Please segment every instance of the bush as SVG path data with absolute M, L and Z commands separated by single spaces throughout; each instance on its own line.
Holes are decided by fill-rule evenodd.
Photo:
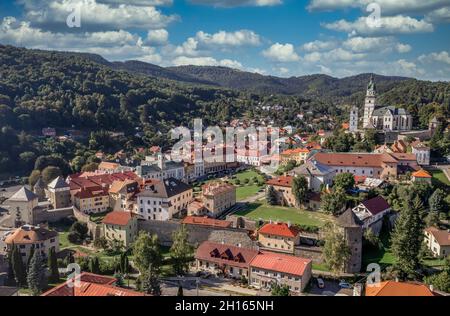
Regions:
M 69 233 L 67 237 L 69 241 L 69 242 L 74 243 L 81 243 L 81 239 L 79 234 L 77 232 L 73 231 Z

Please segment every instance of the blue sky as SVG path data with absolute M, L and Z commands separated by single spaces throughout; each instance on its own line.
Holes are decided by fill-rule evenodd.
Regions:
M 0 43 L 39 49 L 66 50 L 98 53 L 110 60 L 136 59 L 164 66 L 171 66 L 192 64 L 226 66 L 242 70 L 285 77 L 317 73 L 324 73 L 338 78 L 365 72 L 393 75 L 409 76 L 429 80 L 450 80 L 450 0 L 209 0 L 9 0 L 0 2 Z M 372 13 L 366 11 L 368 5 L 375 5 L 380 11 L 379 24 L 373 27 L 366 17 Z M 79 17 L 82 26 L 69 28 L 65 22 L 70 13 Z

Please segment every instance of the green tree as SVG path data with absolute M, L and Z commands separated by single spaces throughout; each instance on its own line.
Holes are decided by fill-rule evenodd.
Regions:
M 22 260 L 22 256 L 19 249 L 16 245 L 13 245 L 12 251 L 11 252 L 12 258 L 11 263 L 12 261 L 12 268 L 14 272 L 14 277 L 16 281 L 16 284 L 22 287 L 25 286 L 27 281 L 26 276 L 26 268 Z
M 290 296 L 290 291 L 289 286 L 285 285 L 279 285 L 278 283 L 274 282 L 271 286 L 271 292 L 272 296 Z
M 425 277 L 424 281 L 426 284 L 433 285 L 433 287 L 437 290 L 442 291 L 448 293 L 450 293 L 450 257 L 447 257 L 445 266 L 442 272 L 434 274 L 430 276 Z
M 336 187 L 338 188 L 334 188 L 332 192 L 323 195 L 322 201 L 322 205 L 321 207 L 324 212 L 336 216 L 342 213 L 342 211 L 346 209 L 345 208 L 347 203 L 347 197 L 345 191 L 340 187 Z
M 188 272 L 189 268 L 189 262 L 192 261 L 193 255 L 193 248 L 188 242 L 188 234 L 187 229 L 185 225 L 181 225 L 179 229 L 173 233 L 173 243 L 170 249 L 170 255 L 173 267 L 173 270 L 176 275 L 183 275 Z
M 29 176 L 28 181 L 30 186 L 32 187 L 36 184 L 38 180 L 41 176 L 41 172 L 38 170 L 33 170 Z
M 58 267 L 57 258 L 55 248 L 51 247 L 53 248 L 50 248 L 48 259 L 48 265 L 50 272 L 49 281 L 52 283 L 58 283 L 60 278 Z
M 77 221 L 73 223 L 69 231 L 76 234 L 80 240 L 84 240 L 87 236 L 89 230 L 86 223 L 82 223 L 82 222 Z
M 443 189 L 437 188 L 432 194 L 429 199 L 429 206 L 430 212 L 435 212 L 438 214 L 445 211 L 446 209 L 446 202 L 445 200 L 447 195 L 446 194 Z
M 92 257 L 91 257 L 89 261 L 89 269 L 91 273 L 98 274 L 100 273 L 100 265 L 99 258 L 96 256 Z
M 53 166 L 49 166 L 44 169 L 43 170 L 41 174 L 42 175 L 42 179 L 44 182 L 44 183 L 48 184 L 53 180 L 59 176 L 62 176 L 62 172 L 61 171 L 58 167 Z
M 308 182 L 306 178 L 302 176 L 297 176 L 299 177 L 294 177 L 292 184 L 292 192 L 295 198 L 297 205 L 299 206 L 306 200 L 308 189 Z
M 28 271 L 27 280 L 28 287 L 31 291 L 32 295 L 36 296 L 40 294 L 45 287 L 47 279 L 46 278 L 46 270 L 44 262 L 41 256 L 40 251 L 35 251 L 30 263 Z
M 162 260 L 162 256 L 157 235 L 151 235 L 141 230 L 139 234 L 133 245 L 134 264 L 141 274 L 143 274 L 147 272 L 150 266 L 152 266 L 152 269 L 157 270 L 161 266 Z
M 89 163 L 83 166 L 81 169 L 82 172 L 93 172 L 97 170 L 99 165 L 98 163 L 92 162 L 90 163 Z
M 22 260 L 22 257 L 19 248 L 15 245 L 12 246 L 11 257 L 12 269 L 14 273 L 14 277 L 17 285 L 21 287 L 27 286 L 26 285 L 26 268 Z
M 354 175 L 351 173 L 341 173 L 337 175 L 336 175 L 334 179 L 333 180 L 335 186 L 340 187 L 346 191 L 352 189 L 355 185 Z
M 161 296 L 160 277 L 159 275 L 160 271 L 159 267 L 154 267 L 153 264 L 150 264 L 147 270 L 143 275 L 143 280 L 142 284 L 144 292 L 146 293 L 155 296 Z
M 396 221 L 394 229 L 391 238 L 391 249 L 395 258 L 395 268 L 400 272 L 402 277 L 411 276 L 415 275 L 415 271 L 419 266 L 420 260 L 421 248 L 423 241 L 423 234 L 424 224 L 421 215 L 423 211 L 423 204 L 419 197 L 410 191 L 405 200 L 405 206 L 400 213 Z
M 277 194 L 273 186 L 269 185 L 266 190 L 266 200 L 269 205 L 276 205 L 277 203 Z
M 345 270 L 345 267 L 350 257 L 351 253 L 350 247 L 347 245 L 345 237 L 342 231 L 335 225 L 329 222 L 324 228 L 324 241 L 323 254 L 325 263 L 330 270 L 337 275 Z

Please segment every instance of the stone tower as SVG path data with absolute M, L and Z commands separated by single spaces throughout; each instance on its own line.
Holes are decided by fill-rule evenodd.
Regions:
M 373 76 L 371 76 L 370 81 L 368 85 L 366 95 L 364 109 L 364 115 L 363 128 L 373 128 L 373 125 L 371 121 L 372 114 L 375 109 L 376 105 L 376 87 Z
M 347 245 L 350 249 L 351 253 L 349 260 L 347 262 L 344 273 L 358 273 L 361 271 L 362 257 L 362 244 L 363 230 L 359 220 L 350 208 L 343 213 L 339 216 L 337 220 L 337 224 L 343 232 L 345 240 Z
M 33 192 L 38 196 L 38 200 L 40 201 L 44 201 L 46 199 L 46 195 L 45 192 L 46 186 L 41 177 L 40 176 L 38 180 L 36 183 L 33 188 Z
M 355 106 L 353 106 L 350 111 L 350 115 L 349 128 L 350 132 L 354 132 L 358 130 L 358 108 Z
M 70 187 L 68 183 L 66 183 L 63 177 L 59 176 L 52 181 L 48 186 L 47 191 L 48 189 L 48 194 L 51 204 L 54 209 L 67 208 L 71 206 L 71 202 Z

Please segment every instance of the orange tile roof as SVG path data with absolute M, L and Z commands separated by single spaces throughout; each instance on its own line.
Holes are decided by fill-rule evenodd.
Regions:
M 98 167 L 98 169 L 106 169 L 113 170 L 117 169 L 120 165 L 121 164 L 109 162 L 101 162 Z
M 306 269 L 311 269 L 311 260 L 289 255 L 267 252 L 261 252 L 251 261 L 250 266 L 255 268 L 294 275 L 298 276 L 302 276 L 305 272 Z
M 74 278 L 62 284 L 49 290 L 40 296 L 143 296 L 145 294 L 128 289 L 121 288 L 113 285 L 112 284 L 116 282 L 115 278 L 83 272 L 78 276 L 79 280 L 79 286 L 69 286 L 69 282 L 73 282 Z
M 350 126 L 350 124 L 348 123 L 342 123 L 342 128 L 348 130 Z
M 428 172 L 423 169 L 422 169 L 420 170 L 419 170 L 413 173 L 412 176 L 416 178 L 432 178 L 432 177 Z
M 206 217 L 187 216 L 182 222 L 183 224 L 198 225 L 206 226 L 221 227 L 227 228 L 232 226 L 232 222 L 230 221 L 221 220 L 213 219 Z
M 48 240 L 57 236 L 58 236 L 58 232 L 45 229 L 45 228 L 26 225 L 16 229 L 14 232 L 6 237 L 5 242 L 7 244 L 30 244 Z
M 285 223 L 268 223 L 259 229 L 258 233 L 263 234 L 273 235 L 291 238 L 295 238 L 298 234 L 299 232 L 296 228 Z
M 133 215 L 131 212 L 121 211 L 114 211 L 107 214 L 102 221 L 103 224 L 113 225 L 126 226 L 129 222 L 132 219 Z
M 291 155 L 301 153 L 309 153 L 310 151 L 309 149 L 305 148 L 298 148 L 294 149 L 288 149 L 282 152 L 282 155 Z
M 275 186 L 292 187 L 293 176 L 281 176 L 276 178 L 268 180 L 267 183 L 269 185 Z
M 422 284 L 418 284 L 403 282 L 390 281 L 380 282 L 379 286 L 372 285 L 368 285 L 365 292 L 366 296 L 434 296 L 433 292 L 426 286 Z

